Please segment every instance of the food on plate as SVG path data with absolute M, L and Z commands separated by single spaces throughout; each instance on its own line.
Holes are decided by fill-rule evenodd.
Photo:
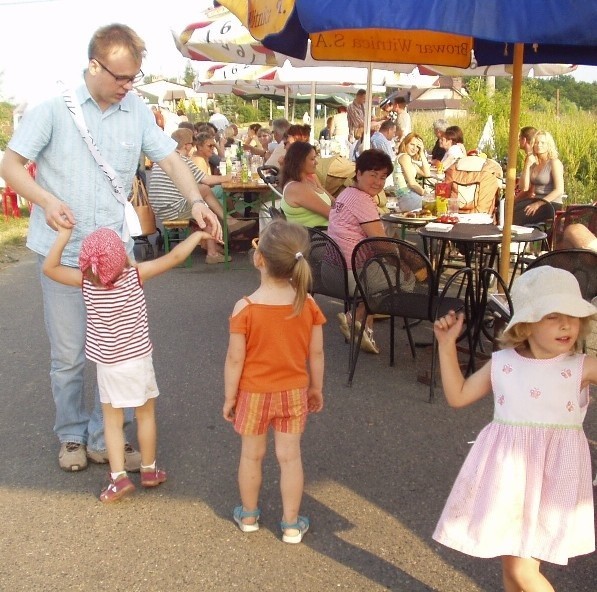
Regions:
M 455 224 L 459 222 L 459 221 L 458 217 L 450 215 L 442 215 L 437 218 L 437 222 L 451 224 Z
M 404 213 L 403 216 L 407 218 L 434 218 L 434 216 L 429 209 L 422 209 L 420 210 L 412 211 Z

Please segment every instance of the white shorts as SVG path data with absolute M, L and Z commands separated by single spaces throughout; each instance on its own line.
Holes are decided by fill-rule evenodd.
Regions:
M 97 363 L 97 380 L 101 402 L 117 408 L 139 407 L 145 404 L 148 399 L 157 397 L 159 393 L 155 377 L 151 354 L 144 357 L 109 365 Z

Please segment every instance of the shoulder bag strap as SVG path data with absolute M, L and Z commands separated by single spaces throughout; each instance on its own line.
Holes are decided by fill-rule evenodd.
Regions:
M 65 87 L 62 94 L 67 108 L 71 114 L 74 122 L 93 157 L 104 174 L 109 184 L 114 196 L 124 207 L 124 216 L 121 236 L 123 241 L 127 243 L 131 236 L 141 236 L 141 229 L 139 219 L 134 209 L 127 199 L 122 186 L 112 166 L 103 158 L 86 125 L 80 105 L 74 98 L 74 94 Z

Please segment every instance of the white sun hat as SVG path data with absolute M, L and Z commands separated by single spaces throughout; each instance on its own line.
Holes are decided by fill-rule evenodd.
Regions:
M 504 332 L 508 331 L 516 324 L 525 322 L 529 323 L 538 322 L 545 316 L 552 313 L 559 313 L 578 318 L 588 317 L 597 314 L 597 308 L 587 301 L 583 299 L 578 282 L 572 273 L 562 269 L 549 266 L 539 266 L 524 273 L 515 281 L 511 292 L 511 296 L 514 313 Z

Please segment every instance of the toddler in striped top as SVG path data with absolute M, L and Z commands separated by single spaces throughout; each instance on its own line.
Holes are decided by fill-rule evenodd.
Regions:
M 143 290 L 143 282 L 182 263 L 200 242 L 212 238 L 208 233 L 200 231 L 193 233 L 170 252 L 159 258 L 135 264 L 129 261 L 121 238 L 113 229 L 101 228 L 88 235 L 83 241 L 79 257 L 79 269 L 61 264 L 62 253 L 70 238 L 72 230 L 59 226 L 55 241 L 43 264 L 43 272 L 54 281 L 73 286 L 81 286 L 87 313 L 87 323 L 85 352 L 88 359 L 96 363 L 98 387 L 102 406 L 106 444 L 110 467 L 109 484 L 101 492 L 99 499 L 106 503 L 113 502 L 134 491 L 135 487 L 124 468 L 125 455 L 124 408 L 135 407 L 138 438 L 141 456 L 141 486 L 154 488 L 167 480 L 167 472 L 156 467 L 156 443 L 155 398 L 159 395 L 152 362 L 152 344 L 149 337 L 146 305 Z
M 503 584 L 505 592 L 553 592 L 554 588 L 540 571 L 541 560 L 565 566 L 569 558 L 595 551 L 594 516 L 590 449 L 582 426 L 589 402 L 589 386 L 597 382 L 597 358 L 585 355 L 579 351 L 597 309 L 582 297 L 578 282 L 571 272 L 543 265 L 523 273 L 512 286 L 513 315 L 501 338 L 503 349 L 493 354 L 491 360 L 477 372 L 464 378 L 457 359 L 456 340 L 462 330 L 463 316 L 452 312 L 436 321 L 434 328 L 439 347 L 442 383 L 448 403 L 454 407 L 465 407 L 493 391 L 494 407 L 493 420 L 480 432 L 458 475 L 433 536 L 440 543 L 475 557 L 501 557 Z

